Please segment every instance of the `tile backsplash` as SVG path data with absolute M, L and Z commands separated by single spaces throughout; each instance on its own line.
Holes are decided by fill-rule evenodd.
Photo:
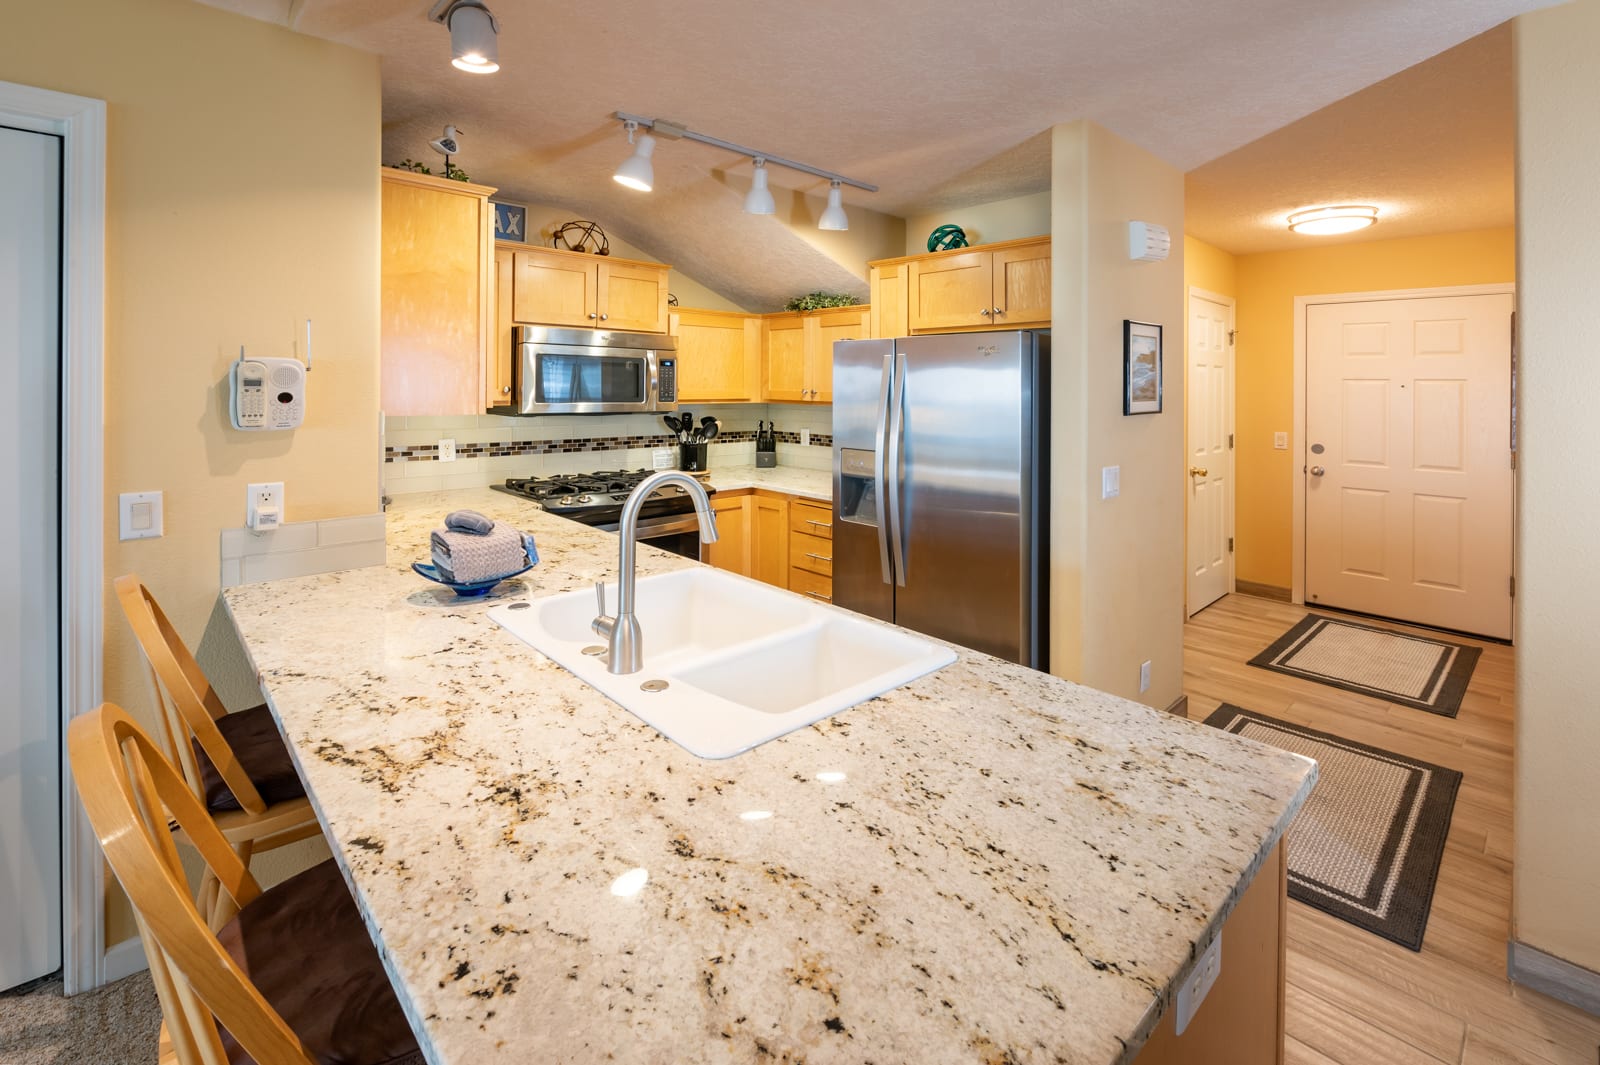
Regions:
M 384 419 L 383 492 L 392 495 L 492 484 L 506 479 L 621 468 L 651 468 L 655 448 L 672 448 L 676 462 L 676 441 L 657 415 L 547 415 L 523 417 L 488 415 L 445 417 L 395 416 Z M 691 410 L 697 423 L 707 414 L 719 419 L 719 436 L 709 445 L 708 464 L 714 484 L 716 467 L 753 464 L 757 422 L 778 423 L 778 465 L 818 469 L 831 468 L 832 409 L 824 405 L 758 404 L 719 405 L 684 403 L 679 410 Z M 456 460 L 440 462 L 438 440 L 455 440 Z M 810 446 L 800 444 L 802 430 L 810 430 Z

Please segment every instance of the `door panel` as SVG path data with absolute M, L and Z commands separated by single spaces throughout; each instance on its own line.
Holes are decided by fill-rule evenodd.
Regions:
M 1509 452 L 1511 295 L 1496 294 L 1315 305 L 1307 308 L 1306 601 L 1504 638 L 1511 634 L 1510 574 L 1513 477 Z
M 1188 585 L 1187 612 L 1192 615 L 1232 590 L 1232 571 L 1228 540 L 1232 533 L 1232 452 L 1228 442 L 1233 429 L 1232 348 L 1229 336 L 1232 326 L 1232 306 L 1195 294 L 1190 297 L 1187 380 L 1187 478 L 1190 489 L 1187 528 Z

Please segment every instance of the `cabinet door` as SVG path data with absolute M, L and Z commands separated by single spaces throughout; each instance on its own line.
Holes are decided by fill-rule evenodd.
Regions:
M 809 398 L 806 394 L 809 387 L 806 382 L 806 319 L 798 313 L 766 317 L 763 322 L 763 398 L 769 401 L 786 402 L 802 402 Z
M 396 415 L 461 415 L 481 413 L 486 388 L 483 378 L 489 340 L 489 282 L 491 263 L 486 189 L 479 187 L 448 188 L 395 173 L 383 175 L 381 205 L 381 402 L 384 412 Z
M 749 576 L 768 584 L 786 588 L 789 564 L 788 551 L 789 530 L 788 517 L 788 499 L 778 496 L 752 495 L 751 524 L 752 558 Z
M 714 567 L 749 577 L 751 568 L 750 505 L 752 497 L 748 494 L 717 493 L 712 498 L 712 507 L 717 521 L 718 541 L 702 546 L 702 561 Z
M 908 334 L 907 307 L 909 264 L 902 263 L 891 267 L 875 267 L 870 270 L 871 302 L 869 329 L 871 338 L 897 338 Z
M 809 401 L 832 403 L 831 387 L 833 375 L 833 346 L 836 341 L 867 339 L 870 333 L 870 307 L 857 306 L 819 311 L 812 316 L 813 331 L 809 337 L 807 383 Z
M 494 256 L 493 284 L 494 300 L 494 333 L 489 349 L 488 367 L 485 376 L 485 408 L 508 405 L 511 401 L 512 365 L 514 354 L 512 343 L 512 298 L 514 262 L 512 249 L 496 249 Z
M 602 262 L 596 264 L 598 272 L 598 293 L 599 327 L 612 330 L 645 333 L 666 333 L 668 329 L 668 268 L 637 264 Z
M 761 321 L 758 317 L 721 312 L 683 309 L 670 316 L 674 322 L 673 332 L 677 339 L 679 401 L 709 402 L 755 401 L 760 398 Z
M 1000 309 L 993 319 L 996 327 L 1019 328 L 1030 326 L 1049 326 L 1051 319 L 1051 273 L 1050 242 L 1000 250 L 993 252 L 994 306 Z
M 987 326 L 991 322 L 993 289 L 992 252 L 973 251 L 952 255 L 941 255 L 910 263 L 908 275 L 908 331 L 953 330 Z
M 584 259 L 539 249 L 514 252 L 513 318 L 516 323 L 593 328 L 597 323 L 597 264 Z

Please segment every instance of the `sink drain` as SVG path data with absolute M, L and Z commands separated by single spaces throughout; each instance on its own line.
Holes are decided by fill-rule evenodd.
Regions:
M 659 692 L 667 690 L 670 683 L 662 679 L 651 679 L 640 684 L 640 690 L 647 692 Z

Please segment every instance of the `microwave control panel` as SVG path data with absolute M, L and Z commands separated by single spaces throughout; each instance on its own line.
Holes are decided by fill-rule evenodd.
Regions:
M 661 358 L 658 363 L 658 402 L 663 404 L 676 403 L 676 358 Z

